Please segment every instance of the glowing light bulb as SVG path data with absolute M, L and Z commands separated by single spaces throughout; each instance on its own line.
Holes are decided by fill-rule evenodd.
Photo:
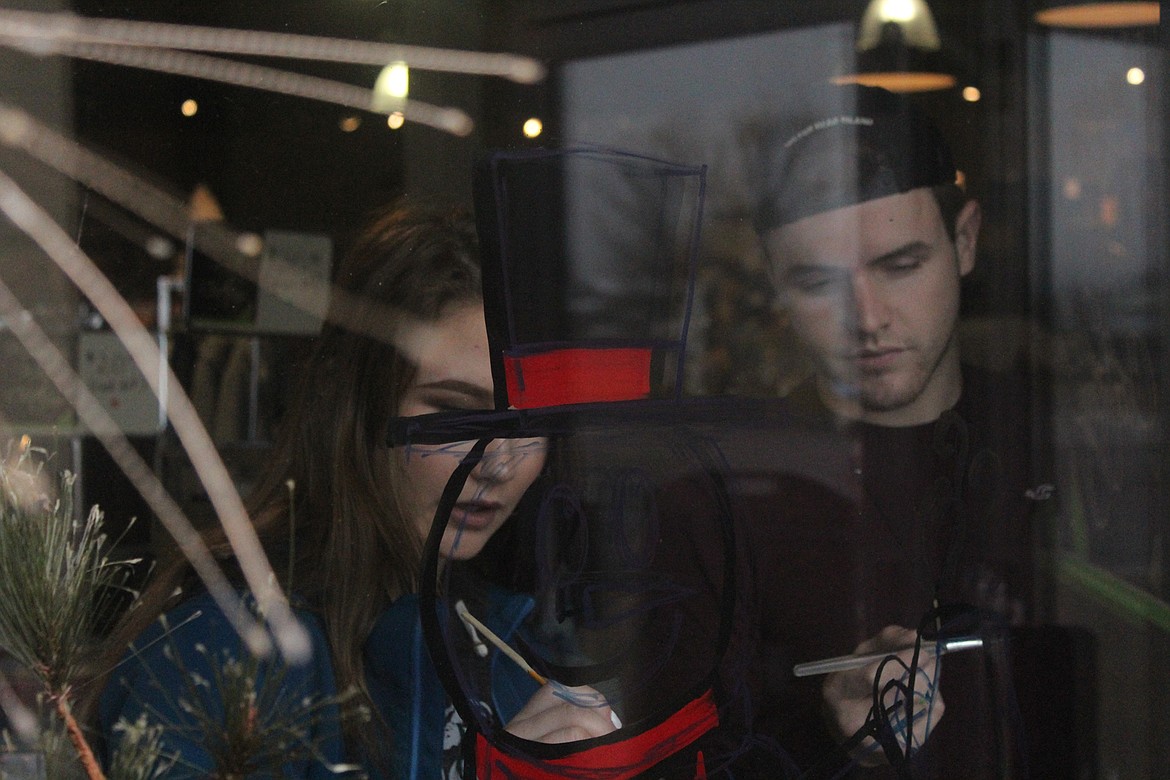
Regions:
M 339 128 L 344 132 L 350 133 L 356 131 L 361 125 L 361 117 L 351 115 L 342 118 L 339 122 Z
M 859 52 L 871 51 L 882 45 L 885 38 L 887 25 L 893 24 L 900 28 L 901 37 L 906 45 L 929 51 L 935 51 L 941 48 L 941 41 L 933 17 L 925 0 L 869 0 L 859 24 L 856 47 Z
M 186 99 L 181 105 L 180 109 L 183 116 L 188 117 L 193 117 L 198 111 L 199 107 L 197 101 L 193 99 Z
M 1143 83 L 1145 79 L 1145 73 L 1141 68 L 1133 67 L 1128 70 L 1126 76 L 1127 82 L 1132 85 L 1139 85 Z
M 387 118 L 387 124 L 390 129 L 396 130 L 402 127 L 406 121 L 403 113 L 399 111 L 396 111 L 389 114 Z
M 525 137 L 530 138 L 536 138 L 543 132 L 543 122 L 539 119 L 534 117 L 528 119 L 523 123 L 522 130 Z
M 372 102 L 374 110 L 387 111 L 402 104 L 409 94 L 409 66 L 404 62 L 400 61 L 386 65 L 379 74 L 374 84 Z
M 981 98 L 981 92 L 976 86 L 967 86 L 962 91 L 962 98 L 968 102 L 978 102 Z
M 912 0 L 883 0 L 880 6 L 879 14 L 883 21 L 902 22 L 902 23 L 911 21 L 917 16 L 918 10 L 915 4 Z

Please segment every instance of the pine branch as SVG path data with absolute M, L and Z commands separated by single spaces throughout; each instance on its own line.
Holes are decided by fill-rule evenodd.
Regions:
M 87 775 L 90 780 L 105 780 L 105 776 L 94 754 L 79 725 L 71 712 L 66 693 L 55 697 L 56 709 L 57 713 L 64 723 L 70 740 Z
M 112 562 L 106 557 L 107 539 L 102 529 L 103 515 L 95 506 L 83 522 L 73 518 L 73 476 L 66 472 L 56 480 L 50 479 L 43 468 L 49 454 L 29 446 L 28 436 L 22 439 L 16 451 L 0 462 L 0 648 L 39 678 L 46 699 L 51 702 L 65 725 L 77 755 L 91 780 L 105 777 L 70 709 L 71 691 L 80 678 L 94 642 L 95 615 L 102 614 L 113 594 L 126 583 L 133 561 Z

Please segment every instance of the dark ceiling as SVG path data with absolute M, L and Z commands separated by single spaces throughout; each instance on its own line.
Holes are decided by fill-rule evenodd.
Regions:
M 242 229 L 287 228 L 344 233 L 363 221 L 370 203 L 388 200 L 401 191 L 400 139 L 369 116 L 355 132 L 342 133 L 339 122 L 355 112 L 342 107 L 240 87 L 78 60 L 73 66 L 75 130 L 81 141 L 153 178 L 182 198 L 197 184 L 206 184 L 220 201 L 229 220 Z M 345 15 L 321 2 L 287 0 L 280 3 L 244 3 L 203 0 L 184 2 L 77 0 L 76 11 L 85 15 L 370 39 L 381 37 L 385 14 L 375 19 L 371 3 L 354 3 Z M 377 68 L 282 62 L 264 63 L 355 84 L 373 84 Z M 184 117 L 178 107 L 188 98 L 199 101 L 198 114 Z
M 370 114 L 355 132 L 341 133 L 338 122 L 353 112 L 324 103 L 79 61 L 74 67 L 75 126 L 80 139 L 164 183 L 181 196 L 203 182 L 219 197 L 228 219 L 242 229 L 287 228 L 329 232 L 342 240 L 365 221 L 371 204 L 383 203 L 407 190 L 406 165 L 425 168 L 429 159 L 463 160 L 447 141 L 419 132 L 407 154 L 402 134 L 391 132 Z M 76 12 L 88 15 L 527 53 L 553 63 L 628 51 L 857 19 L 862 0 L 283 0 L 274 3 L 219 0 L 73 0 Z M 962 40 L 961 58 L 983 69 L 989 87 L 984 120 L 972 121 L 968 111 L 955 105 L 953 96 L 926 99 L 960 146 L 978 157 L 987 149 L 1016 149 L 1022 121 L 1006 112 L 1021 109 L 1023 48 L 1004 31 L 1023 30 L 1023 22 L 993 15 L 1005 7 L 1020 15 L 1026 4 L 1009 0 L 931 0 L 944 39 Z M 529 110 L 556 117 L 556 67 L 551 80 L 537 87 L 521 87 L 499 80 L 483 79 L 474 91 L 481 126 L 473 143 L 494 147 L 514 142 L 503 131 Z M 371 84 L 377 69 L 281 63 L 304 72 L 358 84 Z M 187 98 L 198 99 L 201 111 L 193 118 L 181 117 L 177 107 Z M 1020 170 L 1019 160 L 995 159 L 996 171 Z

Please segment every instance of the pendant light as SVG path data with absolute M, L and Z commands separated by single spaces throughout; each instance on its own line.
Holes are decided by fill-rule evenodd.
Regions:
M 1046 26 L 1092 29 L 1133 27 L 1158 25 L 1160 21 L 1160 2 L 1146 2 L 1095 0 L 1040 0 L 1035 16 L 1036 21 Z
M 833 82 L 840 84 L 853 83 L 881 87 L 896 92 L 916 92 L 946 89 L 955 85 L 957 78 L 944 67 L 941 42 L 933 16 L 925 0 L 870 0 L 861 18 L 856 45 L 857 53 L 857 72 L 834 77 Z

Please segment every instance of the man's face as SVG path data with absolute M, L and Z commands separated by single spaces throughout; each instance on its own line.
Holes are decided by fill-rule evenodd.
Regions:
M 769 232 L 764 238 L 777 283 L 799 335 L 817 366 L 822 390 L 833 407 L 852 417 L 884 425 L 910 425 L 933 420 L 958 399 L 961 379 L 955 334 L 959 310 L 960 278 L 973 268 L 979 220 L 978 204 L 969 201 L 958 217 L 955 242 L 950 241 L 934 196 L 928 188 L 922 188 L 807 217 Z

